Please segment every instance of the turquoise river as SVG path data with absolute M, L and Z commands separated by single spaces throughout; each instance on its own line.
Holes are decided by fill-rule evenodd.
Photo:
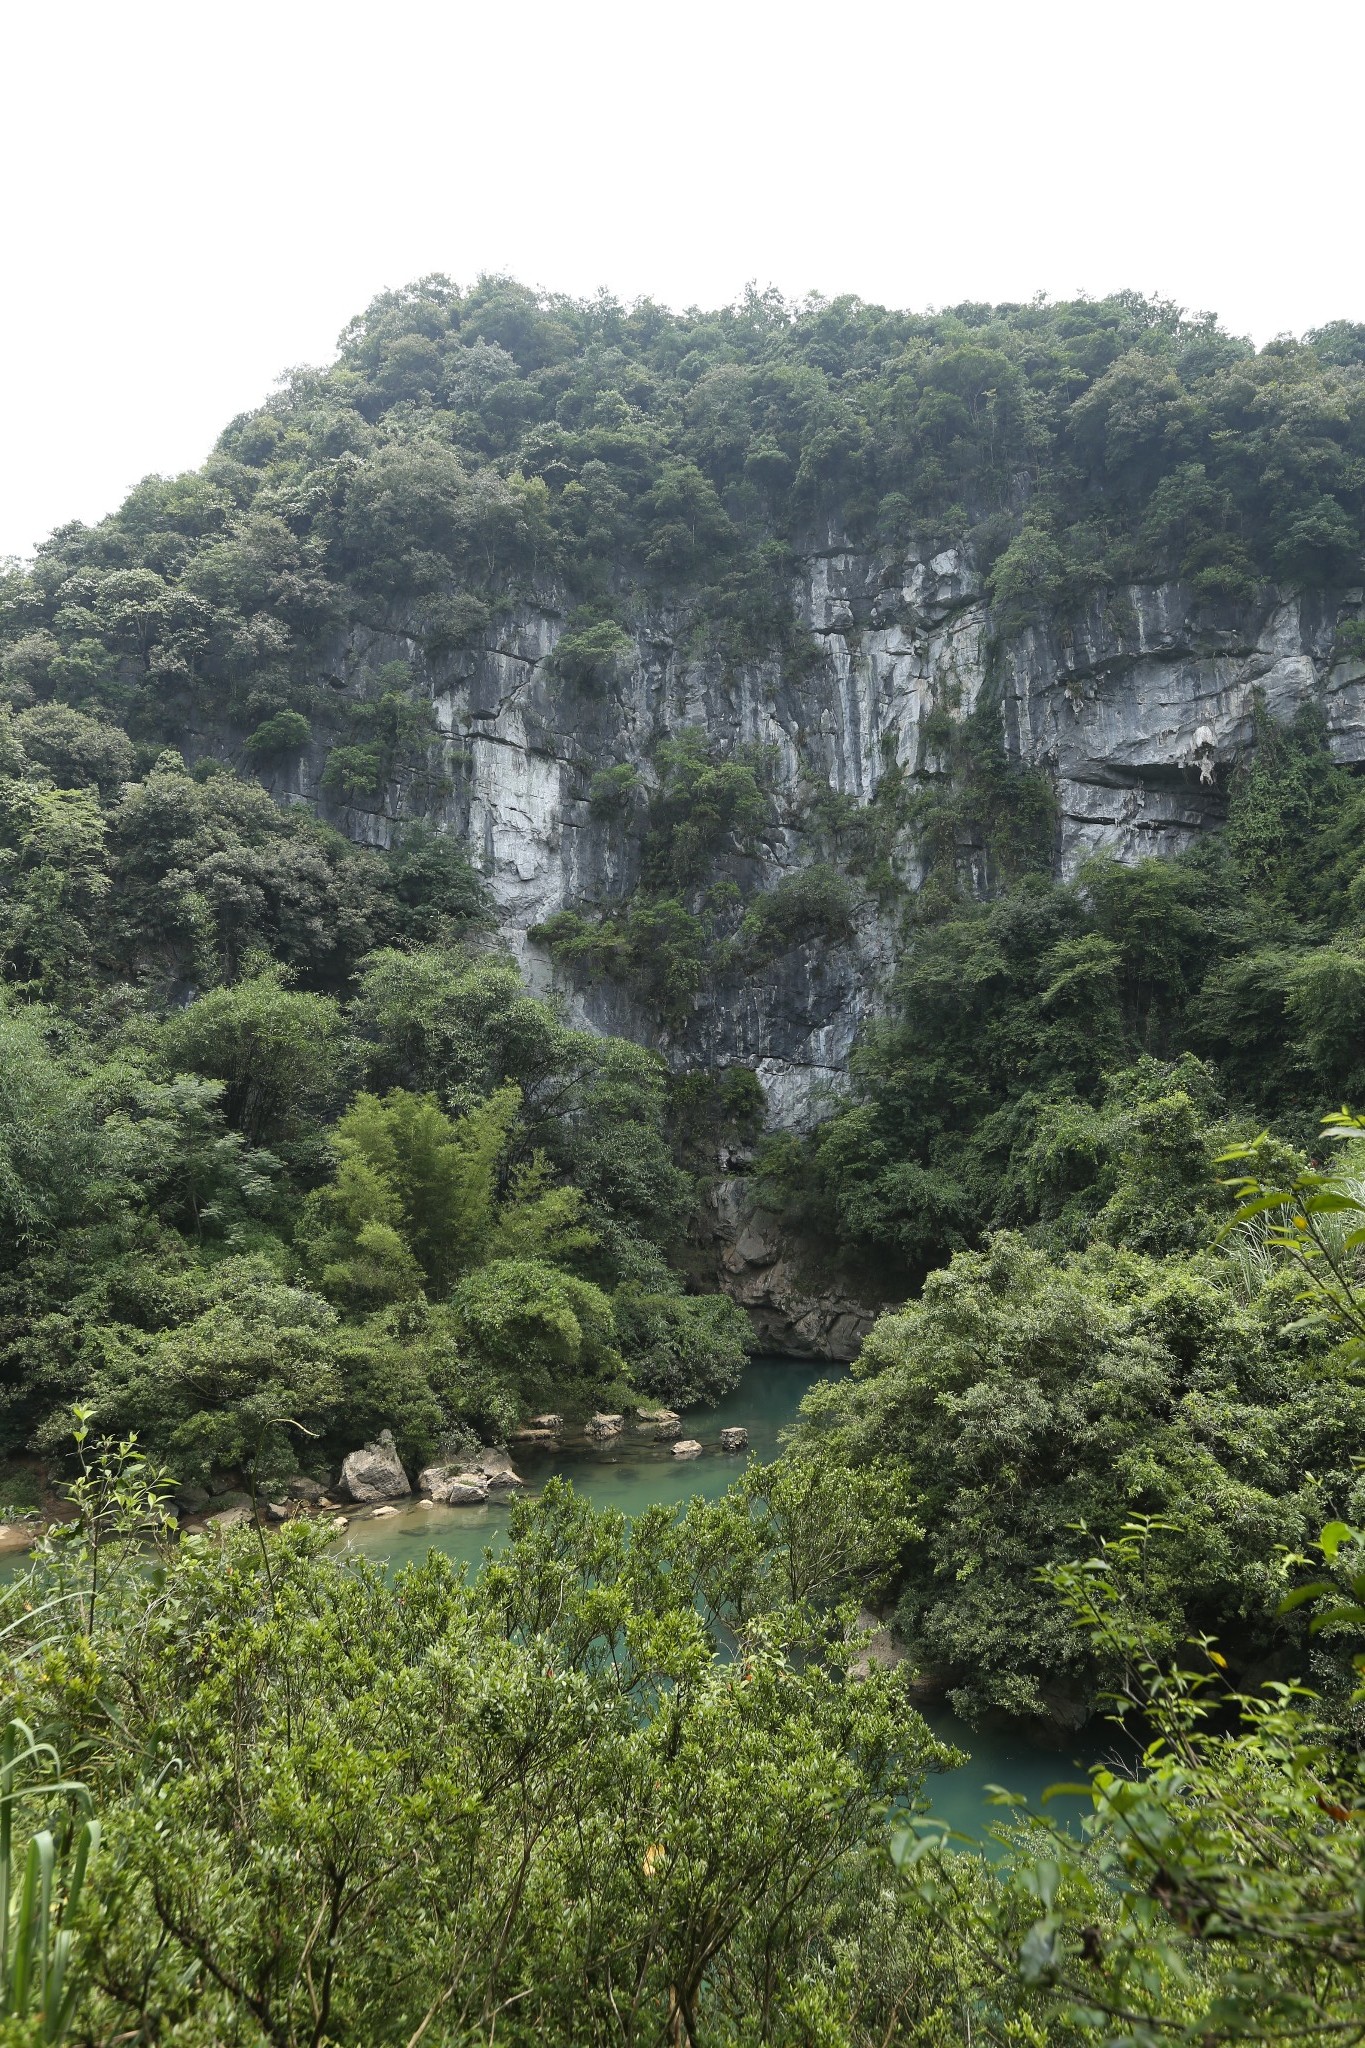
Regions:
M 778 1452 L 781 1432 L 793 1422 L 804 1393 L 824 1372 L 803 1362 L 761 1358 L 750 1364 L 740 1388 L 714 1410 L 688 1412 L 685 1430 L 704 1445 L 701 1458 L 675 1459 L 669 1449 L 630 1431 L 602 1446 L 522 1447 L 515 1462 L 531 1490 L 558 1472 L 597 1505 L 632 1515 L 657 1502 L 682 1503 L 694 1496 L 715 1497 L 732 1481 L 742 1460 L 718 1449 L 719 1430 L 731 1424 L 748 1430 L 751 1455 L 767 1460 Z M 928 1789 L 933 1816 L 957 1831 L 977 1837 L 1000 1817 L 985 1788 L 996 1784 L 1036 1802 L 1047 1786 L 1082 1773 L 1091 1757 L 1035 1748 L 1018 1734 L 970 1728 L 948 1712 L 930 1707 L 925 1716 L 942 1739 L 971 1754 L 967 1765 L 931 1779 Z M 436 1549 L 475 1570 L 487 1549 L 505 1539 L 507 1506 L 492 1503 L 477 1507 L 409 1507 L 377 1520 L 355 1518 L 347 1534 L 352 1547 L 399 1567 Z

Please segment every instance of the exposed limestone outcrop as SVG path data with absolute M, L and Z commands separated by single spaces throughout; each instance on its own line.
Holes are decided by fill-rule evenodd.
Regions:
M 890 771 L 923 780 L 946 772 L 942 723 L 998 701 L 1007 755 L 1050 776 L 1057 798 L 1056 872 L 1067 877 L 1099 849 L 1129 860 L 1185 848 L 1223 820 L 1231 772 L 1252 741 L 1258 703 L 1278 722 L 1316 705 L 1339 761 L 1365 764 L 1365 662 L 1340 652 L 1339 626 L 1362 615 L 1365 593 L 1356 587 L 1308 594 L 1267 585 L 1255 603 L 1206 602 L 1177 582 L 1101 590 L 1078 613 L 1011 630 L 991 613 L 979 568 L 964 550 L 861 551 L 834 530 L 808 539 L 790 593 L 810 649 L 803 660 L 722 655 L 687 597 L 628 604 L 633 651 L 610 677 L 585 686 L 559 678 L 549 660 L 571 610 L 566 594 L 548 585 L 485 631 L 481 644 L 428 659 L 420 615 L 405 632 L 357 626 L 330 654 L 331 678 L 343 694 L 360 694 L 385 663 L 402 659 L 426 682 L 446 745 L 447 785 L 433 798 L 430 776 L 394 781 L 370 809 L 331 802 L 320 788 L 328 737 L 277 767 L 270 785 L 280 801 L 310 803 L 359 842 L 387 845 L 405 820 L 419 813 L 465 841 L 485 876 L 504 933 L 537 993 L 561 987 L 573 1021 L 659 1046 L 674 1067 L 746 1065 L 764 1085 L 769 1128 L 806 1128 L 843 1081 L 860 1027 L 883 1007 L 903 940 L 901 906 L 866 899 L 840 942 L 796 944 L 764 965 L 723 975 L 699 993 L 686 1026 L 665 1031 L 617 979 L 565 979 L 528 931 L 562 908 L 592 914 L 626 902 L 641 882 L 643 799 L 606 812 L 588 801 L 595 772 L 628 764 L 647 793 L 659 741 L 685 728 L 701 728 L 719 745 L 761 745 L 772 763 L 773 820 L 759 847 L 726 863 L 747 902 L 826 852 L 810 820 L 817 795 L 868 806 Z M 749 1212 L 738 1187 L 723 1182 L 713 1203 L 714 1265 L 722 1285 L 751 1312 L 760 1346 L 838 1359 L 853 1357 L 872 1318 L 866 1304 L 813 1293 L 767 1218 Z M 912 845 L 896 856 L 907 891 L 919 883 Z M 203 751 L 232 751 L 241 734 L 203 734 Z M 985 882 L 984 849 L 962 846 L 962 860 Z
M 507 1452 L 486 1448 L 442 1464 L 425 1467 L 418 1476 L 418 1492 L 437 1502 L 454 1505 L 473 1505 L 487 1500 L 492 1493 L 507 1494 L 522 1488 L 524 1484 Z
M 357 840 L 384 845 L 405 817 L 421 812 L 466 840 L 486 877 L 506 935 L 539 988 L 556 979 L 551 962 L 526 940 L 528 929 L 561 908 L 599 909 L 627 899 L 640 880 L 640 811 L 595 812 L 587 798 L 594 771 L 628 762 L 648 789 L 657 741 L 685 727 L 702 727 L 716 742 L 764 745 L 773 759 L 776 819 L 760 850 L 740 865 L 746 897 L 819 856 L 808 823 L 811 797 L 826 790 L 865 806 L 891 768 L 922 777 L 942 770 L 932 717 L 966 718 L 989 691 L 1000 698 L 1009 754 L 1050 774 L 1058 797 L 1057 869 L 1067 875 L 1099 847 L 1127 859 L 1186 846 L 1223 817 L 1229 771 L 1250 743 L 1257 692 L 1275 720 L 1318 704 L 1339 760 L 1365 763 L 1365 662 L 1336 657 L 1337 625 L 1361 613 L 1360 589 L 1306 595 L 1268 587 L 1255 605 L 1204 604 L 1175 582 L 1098 592 L 1084 612 L 1002 636 L 969 556 L 952 547 L 932 556 L 861 551 L 827 532 L 801 558 L 791 597 L 813 648 L 811 660 L 784 664 L 776 655 L 735 663 L 711 648 L 684 600 L 635 613 L 635 651 L 612 680 L 585 687 L 557 679 L 547 661 L 567 620 L 567 599 L 551 587 L 488 630 L 481 645 L 427 661 L 416 619 L 411 634 L 357 628 L 334 650 L 334 673 L 345 689 L 358 689 L 388 660 L 407 659 L 425 679 L 449 747 L 449 792 L 433 801 L 429 782 L 393 783 L 372 809 L 330 804 L 320 790 L 325 743 L 280 767 L 272 786 L 280 800 L 314 803 Z M 809 1122 L 822 1088 L 840 1083 L 859 1024 L 881 1003 L 898 943 L 895 918 L 868 904 L 847 943 L 796 947 L 765 968 L 705 994 L 683 1032 L 664 1034 L 619 984 L 605 979 L 568 990 L 572 1011 L 593 1026 L 657 1043 L 676 1064 L 750 1065 L 765 1085 L 773 1125 Z
M 796 1248 L 785 1242 L 775 1219 L 754 1205 L 749 1183 L 741 1177 L 720 1178 L 708 1192 L 706 1215 L 716 1282 L 751 1315 L 758 1350 L 797 1356 L 847 1361 L 855 1358 L 875 1318 L 876 1308 L 840 1294 L 816 1290 Z
M 349 1454 L 343 1463 L 338 1490 L 357 1505 L 379 1502 L 408 1495 L 411 1491 L 407 1476 L 397 1454 L 392 1433 L 384 1429 L 375 1442 Z

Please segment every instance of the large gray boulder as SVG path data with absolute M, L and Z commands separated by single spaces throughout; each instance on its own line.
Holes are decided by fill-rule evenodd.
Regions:
M 398 1457 L 391 1431 L 383 1430 L 376 1441 L 348 1455 L 342 1466 L 339 1490 L 355 1503 L 373 1503 L 407 1496 L 411 1490 L 407 1476 Z
M 484 1447 L 478 1452 L 460 1457 L 445 1464 L 427 1467 L 418 1476 L 418 1490 L 435 1501 L 457 1505 L 475 1504 L 488 1499 L 490 1493 L 510 1493 L 524 1485 L 507 1452 Z
M 418 1491 L 435 1503 L 454 1505 L 475 1505 L 488 1501 L 489 1489 L 486 1482 L 472 1474 L 450 1467 L 427 1467 L 418 1476 Z

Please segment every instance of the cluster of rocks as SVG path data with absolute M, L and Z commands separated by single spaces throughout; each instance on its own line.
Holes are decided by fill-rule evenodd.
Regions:
M 748 1435 L 745 1429 L 733 1426 L 724 1428 L 719 1433 L 718 1445 L 722 1452 L 737 1453 L 748 1449 Z M 672 1456 L 679 1458 L 691 1458 L 701 1455 L 704 1447 L 698 1439 L 682 1438 L 679 1430 L 678 1439 L 672 1443 Z
M 429 1502 L 452 1505 L 475 1505 L 487 1501 L 492 1494 L 511 1495 L 525 1485 L 507 1453 L 489 1449 L 482 1450 L 447 1463 L 424 1468 L 418 1475 L 418 1492 Z
M 334 1497 L 318 1480 L 295 1474 L 279 1491 L 280 1497 L 258 1503 L 257 1514 L 276 1523 L 297 1516 L 331 1512 L 336 1527 L 347 1527 L 347 1516 L 336 1511 L 343 1504 L 368 1508 L 373 1518 L 398 1512 L 395 1503 L 413 1498 L 414 1488 L 400 1458 L 392 1432 L 386 1429 L 373 1441 L 350 1453 L 343 1462 Z M 483 1447 L 420 1470 L 415 1489 L 420 1505 L 472 1506 L 517 1493 L 525 1485 L 507 1451 Z M 188 1484 L 175 1497 L 180 1515 L 223 1533 L 252 1519 L 252 1497 L 238 1489 L 215 1492 Z M 683 1437 L 681 1418 L 672 1408 L 639 1406 L 634 1412 L 634 1429 L 672 1447 L 674 1457 L 689 1458 L 702 1454 L 701 1441 Z M 515 1443 L 533 1445 L 557 1443 L 565 1430 L 564 1417 L 546 1412 L 512 1435 Z M 585 1425 L 586 1437 L 604 1445 L 625 1434 L 626 1416 L 620 1412 L 596 1412 Z M 747 1431 L 733 1427 L 720 1430 L 720 1450 L 737 1453 L 748 1448 Z

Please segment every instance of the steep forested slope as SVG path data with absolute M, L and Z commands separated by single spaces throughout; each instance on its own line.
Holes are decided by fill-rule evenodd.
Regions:
M 1333 1174 L 1306 1166 L 1324 1111 L 1365 1087 L 1365 835 L 1353 764 L 1365 756 L 1365 329 L 1345 325 L 1259 350 L 1139 297 L 902 315 L 848 301 L 691 313 L 545 300 L 501 279 L 386 295 L 347 331 L 332 369 L 295 374 L 191 476 L 146 482 L 99 528 L 68 527 L 4 581 L 0 636 L 0 1484 L 15 1498 L 40 1454 L 71 1477 L 74 1518 L 0 1602 L 7 1726 L 0 1758 L 4 2041 L 489 2042 L 1088 2043 L 1359 2038 L 1361 1537 L 1365 1280 L 1358 1122 Z M 560 1485 L 516 1512 L 509 1550 L 468 1585 L 436 1559 L 392 1583 L 309 1526 L 181 1540 L 169 1508 L 239 1475 L 273 1484 L 390 1426 L 410 1461 L 502 1436 L 534 1407 L 714 1398 L 743 1367 L 744 1318 L 678 1277 L 700 1192 L 724 1168 L 802 1243 L 808 1268 L 891 1299 L 854 1372 L 818 1391 L 785 1458 L 679 1514 L 597 1515 Z M 961 1709 L 1080 1721 L 1114 1684 L 1157 1740 L 1138 1767 L 1096 1776 L 1094 1840 L 1033 1832 L 1000 1868 L 924 1852 L 912 1811 L 942 1753 L 912 1703 L 937 1686 Z M 863 1602 L 891 1616 L 912 1667 L 858 1629 Z M 545 998 L 551 962 L 579 1013 Z M 1279 1682 L 1311 1667 L 1320 1701 Z
M 1353 797 L 1311 731 L 1263 746 L 1223 853 L 1185 870 L 1056 889 L 1056 797 L 1007 734 L 998 688 L 924 712 L 915 758 L 851 792 L 841 771 L 688 709 L 686 675 L 765 675 L 842 748 L 846 715 L 793 572 L 813 533 L 886 562 L 927 561 L 985 602 L 976 683 L 991 680 L 992 646 L 1136 578 L 1178 578 L 1207 629 L 1278 587 L 1336 593 L 1328 644 L 1349 665 L 1365 630 L 1350 617 L 1365 511 L 1365 334 L 1344 326 L 1260 350 L 1142 299 L 899 315 L 846 300 L 791 310 L 768 296 L 710 315 L 545 300 L 496 278 L 463 293 L 439 279 L 382 298 L 347 330 L 333 368 L 295 374 L 190 476 L 146 482 L 101 526 L 64 528 L 4 584 L 0 932 L 7 986 L 8 1440 L 21 1444 L 75 1392 L 177 1444 L 201 1406 L 238 1412 L 255 1368 L 206 1391 L 191 1360 L 210 1339 L 247 1360 L 287 1324 L 300 1358 L 327 1358 L 308 1400 L 351 1432 L 401 1409 L 413 1440 L 513 1413 L 489 1304 L 447 1307 L 490 1259 L 520 1300 L 536 1259 L 564 1272 L 549 1330 L 504 1354 L 543 1359 L 521 1391 L 573 1370 L 601 1389 L 620 1368 L 606 1294 L 662 1387 L 696 1382 L 658 1253 L 676 1243 L 690 1196 L 662 1135 L 664 1074 L 646 1053 L 569 1030 L 517 993 L 515 973 L 479 956 L 510 901 L 473 760 L 514 752 L 497 715 L 457 678 L 516 666 L 518 620 L 553 623 L 530 664 L 549 727 L 581 726 L 578 799 L 543 828 L 598 848 L 522 914 L 597 1015 L 673 1044 L 672 1151 L 694 1171 L 746 1153 L 764 1117 L 811 1106 L 898 956 L 900 1016 L 858 1054 L 858 1100 L 807 1146 L 767 1155 L 766 1196 L 892 1289 L 991 1222 L 1088 1216 L 1104 1198 L 1105 1131 L 1126 1128 L 1124 1060 L 1191 1049 L 1218 1060 L 1221 1085 L 1265 1103 L 1276 1058 L 1304 1106 L 1350 1078 L 1356 980 Z M 618 686 L 665 615 L 684 694 L 650 738 Z M 1308 983 L 1331 987 L 1336 1025 L 1273 1052 Z M 422 1249 L 464 1202 L 465 1249 L 436 1270 Z M 193 1453 L 201 1467 L 245 1454 L 236 1423 Z M 329 1330 L 336 1317 L 370 1333 L 343 1371 Z M 1315 834 L 1311 881 L 1287 881 L 1302 832 Z M 539 746 L 530 700 L 517 710 L 521 763 Z M 601 1124 L 630 1101 L 631 1150 Z M 785 1005 L 794 1065 L 772 1057 Z

